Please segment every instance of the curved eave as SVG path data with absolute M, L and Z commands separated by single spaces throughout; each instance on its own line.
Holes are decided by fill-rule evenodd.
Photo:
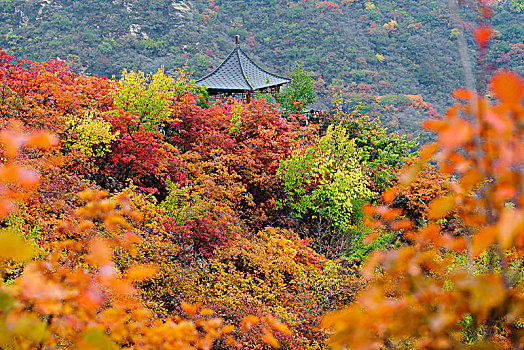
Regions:
M 290 83 L 291 80 L 289 79 L 287 79 L 287 81 L 281 83 L 275 84 L 271 84 L 263 86 L 256 88 L 256 90 L 260 90 L 272 87 L 276 87 L 281 86 L 285 84 Z M 283 79 L 285 79 L 284 77 Z
M 243 93 L 252 92 L 255 90 L 248 90 L 230 89 L 222 89 L 224 88 L 219 89 L 215 88 L 211 88 L 207 87 L 208 91 L 208 93 Z
M 248 56 L 239 48 L 236 48 L 237 53 L 239 60 L 241 64 L 240 55 L 241 53 L 249 62 L 255 66 L 261 71 L 268 75 L 273 77 L 277 79 L 283 80 L 285 82 L 280 83 L 264 85 L 253 89 L 258 90 L 272 86 L 283 85 L 281 84 L 289 83 L 291 80 L 288 78 L 283 77 L 269 72 L 258 65 Z M 245 77 L 244 68 L 241 63 L 242 71 Z M 250 86 L 252 86 L 247 79 L 246 80 Z
M 279 87 L 289 82 L 284 82 L 286 83 L 281 83 L 273 85 L 269 85 L 259 88 L 251 90 L 243 89 L 245 90 L 239 89 L 230 89 L 220 88 L 206 87 L 209 93 L 242 93 L 253 92 L 258 90 L 262 90 L 273 87 Z

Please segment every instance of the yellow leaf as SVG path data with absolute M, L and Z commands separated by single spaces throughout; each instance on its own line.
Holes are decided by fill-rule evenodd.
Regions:
M 413 223 L 411 220 L 407 219 L 404 218 L 404 219 L 399 220 L 391 223 L 390 226 L 392 229 L 396 231 L 409 229 L 413 227 Z
M 85 332 L 83 337 L 77 345 L 76 348 L 80 350 L 106 350 L 117 349 L 116 345 L 102 329 L 96 328 L 92 328 Z
M 257 325 L 259 322 L 259 318 L 253 315 L 248 315 L 244 317 L 241 323 L 241 331 L 245 331 L 249 329 L 253 326 Z
M 474 311 L 483 311 L 487 312 L 490 308 L 496 307 L 505 301 L 505 288 L 501 276 L 493 275 L 488 275 L 486 276 L 482 276 L 472 281 L 470 288 L 471 292 L 469 300 L 471 306 Z
M 223 334 L 228 334 L 234 331 L 235 329 L 236 328 L 232 325 L 225 325 L 221 330 Z
M 483 178 L 479 171 L 475 169 L 472 169 L 463 175 L 460 181 L 461 186 L 466 190 L 468 191 L 472 189 L 476 186 L 481 182 Z
M 34 254 L 34 250 L 29 244 L 24 241 L 20 235 L 15 231 L 11 229 L 8 229 L 0 231 L 0 258 L 13 260 L 22 262 L 31 260 Z
M 40 320 L 33 316 L 26 315 L 22 315 L 13 323 L 15 324 L 10 325 L 11 331 L 14 334 L 30 340 L 35 343 L 39 344 L 48 336 L 47 325 L 44 321 Z
M 455 99 L 467 101 L 475 97 L 475 93 L 473 91 L 462 88 L 460 88 L 453 91 L 452 94 Z
M 478 256 L 490 246 L 494 243 L 497 235 L 497 229 L 494 227 L 487 227 L 474 235 L 472 241 L 473 254 L 476 258 Z
M 12 164 L 0 168 L 0 178 L 3 182 L 19 184 L 26 187 L 36 187 L 39 183 L 39 176 L 37 172 L 32 169 L 28 168 L 24 168 L 17 165 Z
M 421 159 L 425 161 L 429 160 L 438 150 L 439 147 L 437 143 L 432 143 L 421 146 L 420 151 L 419 151 Z
M 208 308 L 203 308 L 200 312 L 202 316 L 212 316 L 214 313 L 214 311 Z
M 148 265 L 137 265 L 130 267 L 126 272 L 127 278 L 131 281 L 135 282 L 139 282 L 153 277 L 158 273 L 158 268 Z
M 439 219 L 445 217 L 450 211 L 454 209 L 457 203 L 455 198 L 451 196 L 446 196 L 448 197 L 438 198 L 434 200 L 429 204 L 429 208 L 428 213 L 430 219 Z
M 390 221 L 391 221 L 397 218 L 401 215 L 403 214 L 403 210 L 399 208 L 392 208 L 394 209 L 389 209 L 383 213 L 382 212 L 382 216 L 385 220 Z
M 389 204 L 394 200 L 397 195 L 398 191 L 398 188 L 394 187 L 393 187 L 384 191 L 382 195 L 383 200 L 385 204 Z
M 274 348 L 280 348 L 280 344 L 279 343 L 272 333 L 266 330 L 264 330 L 264 332 L 262 336 L 262 340 L 267 344 L 273 347 Z
M 95 200 L 97 195 L 95 191 L 91 189 L 87 189 L 79 193 L 78 194 L 79 198 L 87 202 Z
M 447 123 L 445 121 L 441 120 L 431 119 L 427 119 L 422 122 L 422 127 L 426 129 L 438 132 L 446 128 L 447 127 Z
M 189 317 L 193 317 L 196 313 L 199 308 L 201 307 L 201 303 L 191 304 L 184 302 L 181 303 L 181 308 L 187 313 Z
M 3 130 L 0 134 L 0 143 L 5 153 L 9 158 L 13 158 L 17 156 L 20 148 L 24 144 L 26 139 L 25 135 L 21 134 L 22 133 L 15 132 L 8 130 Z
M 422 169 L 422 162 L 418 162 L 413 165 L 407 169 L 403 171 L 399 178 L 400 183 L 404 185 L 408 185 L 412 183 Z
M 78 226 L 79 231 L 83 231 L 82 232 L 90 229 L 94 227 L 94 223 L 92 221 L 84 220 Z
M 440 332 L 454 322 L 456 322 L 456 317 L 453 313 L 445 312 L 440 312 L 433 316 L 429 319 L 429 327 L 438 334 Z
M 89 260 L 94 264 L 100 266 L 109 263 L 112 259 L 112 254 L 111 250 L 103 239 L 99 238 L 94 238 L 90 244 L 89 251 Z
M 515 239 L 517 235 L 523 231 L 524 227 L 524 218 L 521 212 L 513 209 L 506 208 L 502 213 L 498 225 L 498 240 L 502 249 L 507 249 L 511 248 L 514 244 Z
M 119 227 L 121 227 L 125 229 L 130 229 L 132 226 L 126 221 L 124 217 L 120 215 L 113 214 L 108 216 L 104 219 L 104 223 L 109 230 L 114 230 L 118 228 Z
M 33 148 L 44 150 L 46 150 L 59 144 L 59 140 L 57 136 L 48 132 L 43 131 L 39 131 L 32 134 L 29 138 L 27 142 L 27 146 Z
M 291 332 L 287 325 L 283 323 L 276 319 L 274 319 L 270 322 L 270 326 L 274 331 L 282 333 L 287 335 L 291 335 Z
M 510 105 L 519 105 L 524 97 L 524 83 L 521 77 L 516 73 L 509 71 L 502 71 L 494 74 L 490 82 L 490 89 L 494 94 L 498 98 L 504 103 Z

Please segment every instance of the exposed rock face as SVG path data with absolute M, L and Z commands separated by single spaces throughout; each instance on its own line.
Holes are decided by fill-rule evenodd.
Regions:
M 40 4 L 40 7 L 38 11 L 38 16 L 42 15 L 42 13 L 45 7 L 53 4 L 51 0 L 42 0 Z
M 191 11 L 190 2 L 188 1 L 183 1 L 173 0 L 171 4 L 174 9 L 184 13 L 190 12 Z
M 177 17 L 184 18 L 188 18 L 192 13 L 192 5 L 190 1 L 186 0 L 174 0 L 171 2 L 170 11 L 170 15 L 179 16 Z
M 147 33 L 143 31 L 140 25 L 138 24 L 131 24 L 129 27 L 129 32 L 131 36 L 136 37 L 140 37 L 147 40 L 149 37 Z
M 134 4 L 134 0 L 113 0 L 112 3 L 112 4 L 123 7 L 126 11 L 127 13 L 131 13 L 133 9 Z
M 188 0 L 171 0 L 169 12 L 174 13 L 180 17 L 185 18 L 187 14 L 192 13 L 192 3 Z M 130 14 L 134 12 L 136 5 L 137 0 L 114 0 L 111 2 L 115 5 L 118 5 L 125 8 L 126 12 Z M 41 0 L 48 2 L 52 0 Z

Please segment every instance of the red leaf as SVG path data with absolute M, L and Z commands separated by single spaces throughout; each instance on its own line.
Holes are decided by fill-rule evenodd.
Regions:
M 493 35 L 493 31 L 492 27 L 484 25 L 475 29 L 474 34 L 475 39 L 480 48 L 484 48 L 486 47 Z
M 524 96 L 524 83 L 521 78 L 517 73 L 509 71 L 503 71 L 495 73 L 490 82 L 490 89 L 496 97 L 500 99 L 503 104 L 510 105 L 519 105 Z
M 471 91 L 467 89 L 461 88 L 454 90 L 452 94 L 455 99 L 467 101 L 473 98 L 474 97 L 474 93 Z

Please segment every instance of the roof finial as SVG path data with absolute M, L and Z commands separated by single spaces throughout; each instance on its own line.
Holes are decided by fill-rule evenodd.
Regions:
M 235 35 L 235 48 L 239 48 L 239 35 Z

